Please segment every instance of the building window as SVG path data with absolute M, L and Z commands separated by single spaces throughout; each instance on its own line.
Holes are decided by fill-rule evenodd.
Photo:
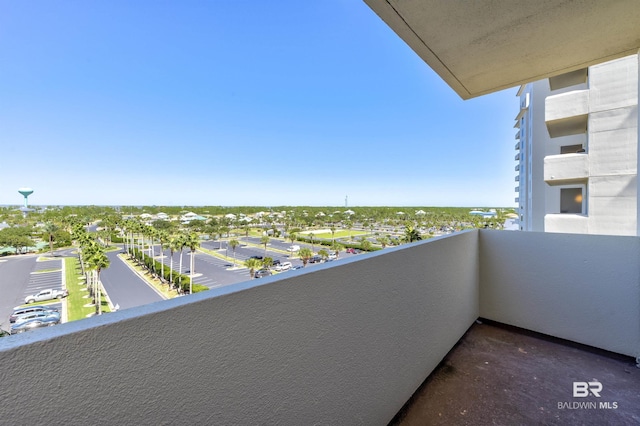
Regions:
M 561 154 L 582 153 L 586 151 L 583 148 L 582 144 L 578 144 L 576 145 L 561 146 L 560 149 L 560 154 Z
M 576 187 L 574 188 L 561 188 L 560 193 L 560 213 L 575 214 L 583 214 L 583 203 L 584 199 L 583 194 L 583 187 Z

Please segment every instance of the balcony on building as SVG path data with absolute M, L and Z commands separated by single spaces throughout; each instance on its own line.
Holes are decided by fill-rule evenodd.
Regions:
M 517 151 L 520 150 L 520 142 L 518 142 L 520 141 L 516 142 L 515 146 L 515 150 Z
M 552 155 L 544 157 L 544 179 L 547 184 L 552 185 L 564 185 L 572 183 L 576 183 L 585 182 L 589 176 L 589 155 L 585 153 L 573 153 L 569 154 Z
M 332 424 L 384 425 L 407 414 L 415 403 L 435 407 L 432 417 L 450 425 L 462 422 L 537 424 L 574 421 L 576 415 L 588 415 L 620 425 L 636 411 L 640 380 L 634 358 L 640 356 L 640 244 L 637 238 L 486 230 L 470 230 L 191 295 L 0 339 L 0 373 L 5 391 L 0 406 L 5 424 L 40 424 L 44 418 L 59 424 Z M 608 401 L 616 401 L 620 408 L 598 413 L 557 410 L 557 401 L 571 401 L 573 381 L 602 381 Z M 603 372 L 592 366 L 613 363 L 616 367 Z M 426 399 L 414 395 L 427 391 Z
M 548 131 L 552 138 L 584 133 L 586 132 L 587 126 L 589 107 L 589 90 L 576 90 L 570 92 L 548 96 L 545 100 L 545 119 Z

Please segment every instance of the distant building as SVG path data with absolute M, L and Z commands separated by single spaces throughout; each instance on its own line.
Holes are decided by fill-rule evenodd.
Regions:
M 638 61 L 637 55 L 633 55 L 522 86 L 517 94 L 520 98 L 520 111 L 516 118 L 516 188 L 520 230 L 531 231 L 623 235 L 636 235 L 637 229 Z

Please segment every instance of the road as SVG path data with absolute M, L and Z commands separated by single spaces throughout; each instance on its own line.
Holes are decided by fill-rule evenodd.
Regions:
M 101 271 L 100 278 L 101 282 L 113 305 L 118 305 L 120 309 L 124 309 L 149 304 L 163 299 L 155 290 L 136 274 L 117 256 L 122 251 L 115 251 L 107 253 L 111 266 Z

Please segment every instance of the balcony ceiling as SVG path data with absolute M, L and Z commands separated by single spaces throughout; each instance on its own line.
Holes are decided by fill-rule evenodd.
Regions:
M 600 0 L 500 0 L 484 1 L 450 0 L 364 0 L 406 43 L 464 99 L 470 98 L 576 70 L 598 63 L 637 53 L 640 47 L 640 2 L 633 0 L 604 1 Z

